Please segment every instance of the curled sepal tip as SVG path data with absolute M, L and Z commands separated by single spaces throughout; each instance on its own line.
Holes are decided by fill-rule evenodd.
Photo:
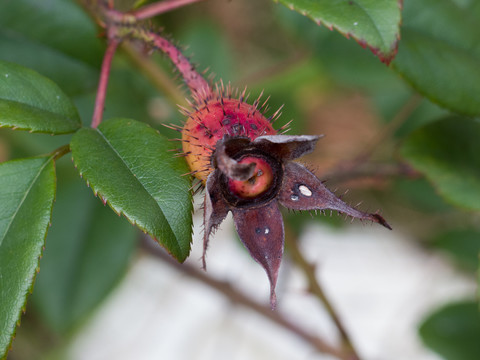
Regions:
M 254 140 L 254 145 L 259 149 L 276 157 L 285 161 L 293 160 L 309 153 L 313 152 L 316 142 L 323 136 L 315 135 L 264 135 L 266 136 L 261 136 Z
M 324 186 L 322 182 L 312 173 L 302 165 L 294 162 L 290 162 L 285 165 L 285 175 L 279 195 L 279 200 L 282 205 L 290 209 L 297 210 L 324 210 L 326 209 L 335 210 L 346 215 L 363 220 L 367 220 L 378 223 L 391 230 L 391 227 L 382 216 L 376 213 L 366 213 L 349 206 Z
M 233 217 L 236 228 L 240 238 L 252 257 L 265 269 L 269 279 L 271 292 L 270 297 L 270 301 L 272 309 L 276 307 L 276 300 L 275 289 L 284 246 L 284 235 L 283 220 L 276 201 L 273 201 L 268 204 L 258 208 L 242 209 L 233 209 Z

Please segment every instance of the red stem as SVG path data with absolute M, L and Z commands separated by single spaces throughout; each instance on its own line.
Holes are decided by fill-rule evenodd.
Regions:
M 158 48 L 166 54 L 171 60 L 181 74 L 186 84 L 190 89 L 195 100 L 199 102 L 209 96 L 212 92 L 208 82 L 204 79 L 202 75 L 197 72 L 195 68 L 176 46 L 171 43 L 166 39 L 155 33 L 149 33 L 153 38 L 154 46 Z
M 193 3 L 198 2 L 204 0 L 165 0 L 165 1 L 154 3 L 141 8 L 131 13 L 137 20 L 147 19 L 166 12 L 171 11 L 177 8 Z
M 177 47 L 168 40 L 155 32 L 147 30 L 143 27 L 136 25 L 137 21 L 191 3 L 203 0 L 166 0 L 166 1 L 152 4 L 131 13 L 123 13 L 116 10 L 108 8 L 104 9 L 105 24 L 100 25 L 106 28 L 110 42 L 103 61 L 93 118 L 91 127 L 95 128 L 100 124 L 102 116 L 108 79 L 112 58 L 120 39 L 127 37 L 138 40 L 142 42 L 158 49 L 167 55 L 180 73 L 191 92 L 194 100 L 198 104 L 203 103 L 204 99 L 209 98 L 212 92 L 209 84 Z
M 108 82 L 111 66 L 112 60 L 116 50 L 119 43 L 119 39 L 111 38 L 104 56 L 101 69 L 99 83 L 96 98 L 93 116 L 91 126 L 93 128 L 97 128 L 100 123 L 101 123 L 102 119 L 105 101 Z

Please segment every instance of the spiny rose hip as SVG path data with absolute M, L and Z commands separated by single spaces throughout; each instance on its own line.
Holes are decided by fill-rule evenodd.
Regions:
M 230 86 L 225 89 L 222 82 L 213 90 L 210 84 L 195 69 L 181 51 L 165 38 L 153 32 L 146 32 L 154 48 L 161 50 L 170 58 L 191 91 L 193 111 L 183 111 L 189 118 L 181 129 L 184 155 L 193 175 L 202 181 L 205 186 L 204 215 L 204 247 L 203 264 L 205 268 L 205 256 L 210 234 L 220 225 L 228 213 L 232 212 L 235 226 L 241 240 L 252 256 L 266 270 L 270 283 L 270 298 L 272 309 L 276 303 L 275 288 L 283 251 L 284 237 L 283 221 L 278 205 L 297 210 L 320 210 L 331 209 L 355 218 L 372 221 L 391 229 L 381 215 L 362 212 L 349 206 L 329 191 L 317 177 L 302 165 L 292 161 L 313 150 L 320 136 L 294 136 L 278 135 L 271 124 L 279 115 L 280 109 L 268 119 L 263 114 L 266 110 L 266 101 L 260 106 L 260 97 L 251 105 L 245 102 L 245 91 L 237 98 L 233 98 Z
M 182 131 L 183 149 L 187 161 L 195 177 L 201 180 L 205 183 L 208 176 L 213 170 L 211 166 L 211 157 L 217 142 L 225 136 L 238 137 L 246 137 L 252 140 L 262 135 L 272 135 L 277 133 L 272 126 L 271 122 L 264 116 L 258 106 L 259 99 L 252 105 L 244 102 L 244 92 L 239 99 L 231 98 L 231 95 L 221 95 L 215 96 L 211 99 L 205 100 L 202 106 L 198 106 L 193 112 L 188 113 L 188 119 Z
M 203 264 L 205 268 L 205 256 L 210 234 L 220 225 L 229 212 L 232 212 L 235 226 L 241 240 L 254 259 L 264 267 L 270 281 L 270 298 L 272 309 L 276 303 L 275 289 L 284 246 L 284 227 L 279 205 L 296 210 L 320 210 L 331 209 L 355 218 L 376 222 L 390 229 L 388 223 L 378 214 L 365 213 L 349 206 L 329 191 L 317 177 L 302 165 L 292 161 L 312 151 L 320 136 L 296 136 L 278 135 L 271 123 L 261 112 L 265 104 L 258 110 L 259 98 L 251 105 L 244 102 L 244 94 L 238 99 L 232 99 L 231 96 L 213 95 L 203 102 L 198 101 L 194 111 L 188 113 L 188 119 L 182 131 L 183 147 L 187 161 L 194 175 L 206 185 L 204 205 L 204 249 Z

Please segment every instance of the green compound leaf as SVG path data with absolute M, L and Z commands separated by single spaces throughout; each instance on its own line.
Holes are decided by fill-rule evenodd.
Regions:
M 480 210 L 480 121 L 457 117 L 453 117 L 438 121 L 423 127 L 413 133 L 408 137 L 401 150 L 403 157 L 417 170 L 424 174 L 446 200 L 457 206 L 472 210 Z
M 402 30 L 402 40 L 399 46 L 399 51 L 391 67 L 396 71 L 419 92 L 433 102 L 463 115 L 476 116 L 480 114 L 480 52 L 480 29 L 478 25 L 478 18 L 467 5 L 462 8 L 451 0 L 410 0 L 405 2 Z
M 480 335 L 480 322 L 479 303 L 472 301 L 468 301 L 459 303 L 450 304 L 432 314 L 424 321 L 419 329 L 419 333 L 424 343 L 447 360 L 476 360 L 480 359 L 480 347 L 479 343 Z
M 41 270 L 35 284 L 35 289 L 31 300 L 38 310 L 38 313 L 53 330 L 60 334 L 70 330 L 83 321 L 119 281 L 129 265 L 131 256 L 135 249 L 137 231 L 135 227 L 117 215 L 91 195 L 78 176 L 67 184 L 62 183 L 63 178 L 59 168 L 57 198 L 52 218 L 52 225 L 46 241 L 48 245 L 45 250 L 40 263 Z
M 26 298 L 32 288 L 50 220 L 55 194 L 55 170 L 52 156 L 35 158 L 12 161 L 0 164 L 0 360 L 5 358 L 15 332 L 16 326 L 20 320 L 21 311 L 25 306 Z
M 378 56 L 381 61 L 388 64 L 396 55 L 400 29 L 401 15 L 402 0 L 384 0 L 380 1 L 374 0 L 274 0 L 310 18 L 319 24 L 323 24 L 330 29 L 335 29 L 347 37 L 352 37 L 364 47 L 368 46 L 374 54 Z
M 189 171 L 184 161 L 179 158 L 174 158 L 169 141 L 156 131 L 143 123 L 127 119 L 112 119 L 103 122 L 97 130 L 84 128 L 77 132 L 72 139 L 71 146 L 73 159 L 81 175 L 93 189 L 94 193 L 98 193 L 112 208 L 116 213 L 125 215 L 128 220 L 153 237 L 171 253 L 178 261 L 184 261 L 189 254 L 192 228 L 192 203 L 189 179 L 183 175 Z
M 0 61 L 0 127 L 8 127 L 35 132 L 55 134 L 62 134 L 74 132 L 81 127 L 81 122 L 75 106 L 71 101 L 55 83 L 30 69 L 11 63 Z

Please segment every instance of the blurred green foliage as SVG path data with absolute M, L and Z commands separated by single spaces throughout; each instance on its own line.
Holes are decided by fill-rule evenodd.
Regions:
M 480 337 L 480 318 L 478 302 L 474 301 L 463 302 L 450 304 L 438 310 L 427 318 L 422 324 L 419 330 L 420 335 L 425 344 L 432 348 L 447 360 L 477 360 L 480 356 L 480 348 L 478 340 Z

